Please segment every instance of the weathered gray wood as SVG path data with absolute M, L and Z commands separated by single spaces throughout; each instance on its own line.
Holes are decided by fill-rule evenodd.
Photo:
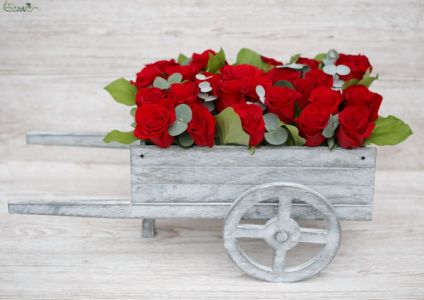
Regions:
M 233 262 L 242 270 L 251 276 L 261 280 L 273 282 L 296 282 L 312 277 L 327 267 L 334 258 L 340 246 L 341 232 L 340 223 L 331 205 L 323 195 L 305 186 L 291 183 L 281 183 L 277 182 L 258 186 L 243 193 L 232 205 L 224 221 L 224 245 Z M 291 218 L 292 198 L 302 199 L 321 213 L 326 222 L 326 230 L 314 230 L 310 228 L 301 228 L 297 222 Z M 278 203 L 278 214 L 263 225 L 245 224 L 239 225 L 246 212 L 269 197 L 269 194 L 280 195 Z M 274 257 L 272 267 L 258 262 L 243 250 L 239 241 L 240 237 L 262 239 L 273 249 Z M 316 242 L 324 244 L 317 254 L 307 260 L 292 266 L 287 262 L 287 251 L 296 247 L 299 242 Z
M 132 187 L 133 193 L 133 200 L 135 203 L 140 202 L 232 202 L 240 195 L 249 189 L 257 185 L 218 184 L 152 184 L 134 183 Z M 318 185 L 308 185 L 313 189 L 326 195 L 326 196 L 331 203 L 347 204 L 351 203 L 360 204 L 372 204 L 374 186 L 360 186 L 348 185 L 344 186 Z
M 142 221 L 142 237 L 147 238 L 151 238 L 155 236 L 156 232 L 155 223 L 155 219 L 148 218 L 144 218 Z
M 128 200 L 101 200 L 79 199 L 74 201 L 16 200 L 10 201 L 8 205 L 9 213 L 20 214 L 54 215 L 71 216 L 96 217 L 105 218 L 192 218 L 223 219 L 227 213 L 231 203 L 145 203 L 135 204 Z M 372 220 L 372 205 L 350 205 L 334 204 L 333 207 L 337 215 L 340 220 Z M 246 213 L 246 218 L 258 219 L 269 218 L 276 215 L 277 211 L 277 207 L 275 203 L 265 203 L 256 206 Z M 293 217 L 297 218 L 310 220 L 319 219 L 322 217 L 318 212 L 311 207 L 305 204 L 293 204 Z
M 33 131 L 31 132 L 27 132 L 26 137 L 28 144 L 51 145 L 71 146 L 86 147 L 114 148 L 121 148 L 128 149 L 129 146 L 113 142 L 107 144 L 102 141 L 106 133 L 94 133 L 90 132 L 84 133 L 76 133 L 43 132 Z
M 178 146 L 172 146 L 166 149 L 162 149 L 157 147 L 146 145 L 131 145 L 131 157 L 134 165 L 146 167 L 149 166 L 190 167 L 195 166 L 244 167 L 248 166 L 253 167 L 322 167 L 327 168 L 331 167 L 342 168 L 374 168 L 376 161 L 376 147 L 368 147 L 351 150 L 347 150 L 339 148 L 331 151 L 326 147 L 273 147 L 267 146 L 256 149 L 254 155 L 251 155 L 246 147 L 236 146 L 214 146 L 212 149 L 207 147 L 195 147 L 187 149 L 183 149 Z M 139 157 L 143 154 L 143 158 Z

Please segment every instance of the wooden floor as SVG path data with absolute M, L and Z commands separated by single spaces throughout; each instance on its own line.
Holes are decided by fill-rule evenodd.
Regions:
M 269 1 L 223 0 L 205 1 L 193 0 L 63 1 L 29 0 L 39 8 L 31 13 L 11 13 L 0 11 L 0 299 L 300 299 L 424 299 L 424 2 L 420 0 L 360 0 L 356 1 L 312 0 Z M 210 47 L 216 49 L 223 46 L 232 62 L 239 47 L 249 47 L 267 55 L 287 60 L 292 54 L 300 52 L 310 56 L 332 48 L 349 53 L 367 53 L 381 78 L 372 88 L 384 96 L 381 113 L 395 115 L 408 121 L 415 135 L 400 146 L 379 148 L 373 222 L 344 222 L 342 247 L 334 262 L 320 275 L 310 280 L 292 284 L 272 284 L 257 281 L 246 276 L 232 264 L 224 250 L 221 236 L 222 222 L 202 220 L 158 220 L 158 236 L 154 239 L 141 239 L 140 234 L 141 220 L 112 220 L 45 216 L 11 215 L 7 213 L 7 200 L 28 198 L 111 197 L 129 197 L 129 153 L 123 150 L 29 146 L 25 144 L 25 132 L 30 130 L 89 131 L 128 130 L 130 122 L 127 108 L 116 105 L 101 88 L 114 79 L 123 76 L 131 79 L 144 63 Z M 250 245 L 257 255 L 266 257 L 267 252 L 257 245 Z

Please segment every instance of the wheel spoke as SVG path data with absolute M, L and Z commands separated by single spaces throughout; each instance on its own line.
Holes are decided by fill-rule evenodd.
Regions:
M 265 227 L 264 225 L 246 224 L 239 224 L 234 231 L 234 237 L 239 238 L 253 238 L 262 239 L 265 235 Z
M 286 259 L 286 251 L 288 250 L 281 248 L 279 248 L 274 251 L 273 266 L 273 272 L 276 273 L 281 273 L 284 271 Z
M 307 243 L 326 244 L 327 242 L 327 238 L 328 232 L 327 230 L 312 228 L 301 228 L 301 233 L 300 237 L 299 242 Z
M 279 199 L 278 210 L 277 221 L 277 225 L 280 229 L 284 229 L 285 225 L 289 222 L 291 214 L 292 198 L 288 196 L 280 196 Z

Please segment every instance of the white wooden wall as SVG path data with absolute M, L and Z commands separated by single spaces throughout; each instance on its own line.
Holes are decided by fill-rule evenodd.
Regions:
M 423 193 L 424 143 L 424 0 L 375 0 L 371 1 L 307 0 L 274 1 L 218 0 L 209 1 L 193 0 L 61 1 L 29 0 L 39 9 L 31 13 L 8 13 L 0 9 L 0 298 L 13 299 L 25 287 L 23 294 L 30 298 L 64 297 L 63 290 L 72 298 L 83 295 L 92 299 L 104 292 L 107 298 L 139 298 L 141 294 L 168 296 L 179 289 L 175 296 L 190 299 L 190 287 L 177 280 L 171 283 L 170 264 L 192 263 L 192 257 L 184 256 L 186 245 L 203 245 L 202 252 L 190 251 L 201 269 L 192 264 L 187 272 L 203 291 L 209 290 L 207 272 L 217 272 L 212 281 L 220 288 L 225 280 L 232 282 L 239 274 L 228 261 L 219 262 L 225 254 L 210 248 L 208 242 L 220 250 L 219 225 L 204 225 L 201 239 L 192 224 L 180 223 L 174 240 L 172 222 L 162 223 L 162 238 L 145 248 L 139 244 L 137 223 L 130 221 L 85 220 L 31 216 L 7 216 L 6 199 L 26 197 L 87 196 L 130 197 L 129 152 L 124 150 L 67 148 L 25 145 L 25 132 L 29 130 L 84 131 L 107 131 L 111 129 L 130 129 L 128 109 L 117 105 L 102 88 L 113 79 L 123 76 L 131 79 L 144 63 L 205 49 L 223 47 L 232 60 L 240 47 L 248 47 L 264 54 L 287 60 L 294 52 L 310 55 L 333 48 L 342 52 L 367 54 L 381 78 L 372 88 L 384 96 L 381 114 L 395 114 L 410 123 L 415 134 L 401 146 L 380 148 L 378 155 L 376 215 L 377 225 L 348 226 L 346 248 L 342 248 L 342 257 L 327 280 L 320 278 L 307 284 L 315 293 L 313 299 L 327 299 L 333 284 L 338 285 L 338 298 L 357 299 L 356 289 L 362 285 L 370 297 L 381 298 L 398 295 L 400 299 L 419 299 L 418 276 L 422 275 L 424 267 L 417 259 L 423 252 L 422 233 L 423 224 L 419 219 Z M 245 299 L 259 291 L 256 297 L 271 298 L 268 290 L 275 290 L 274 298 L 281 298 L 285 289 L 300 299 L 307 299 L 309 290 L 295 286 L 275 288 L 239 278 L 234 289 L 240 299 Z M 133 253 L 145 270 L 133 267 L 128 256 L 121 256 L 118 264 L 101 249 L 111 249 L 117 253 Z M 169 242 L 166 252 L 181 251 L 172 261 L 160 261 L 159 253 L 150 260 L 146 256 L 156 252 Z M 144 273 L 153 281 L 165 278 L 164 286 L 156 282 L 156 290 L 149 283 L 123 291 L 127 283 L 146 278 Z M 211 298 L 232 297 L 212 287 L 214 291 Z M 126 241 L 120 246 L 110 244 L 120 236 Z M 388 260 L 399 262 L 399 266 L 386 266 Z M 152 264 L 163 271 L 147 270 Z M 394 240 L 394 232 L 402 237 L 403 241 Z M 93 286 L 97 282 L 92 278 L 100 278 L 102 285 Z M 404 248 L 390 250 L 394 243 Z M 87 237 L 96 244 L 84 244 Z M 72 281 L 73 287 L 65 288 L 67 281 Z M 202 291 L 194 298 L 206 298 Z M 82 276 L 67 276 L 74 271 Z M 85 253 L 83 247 L 95 247 Z M 54 277 L 56 285 L 47 284 Z M 86 260 L 92 269 L 87 269 L 84 264 Z M 388 252 L 396 257 L 383 257 Z M 203 235 L 212 235 L 212 242 Z M 121 283 L 114 287 L 109 282 Z M 178 241 L 181 231 L 184 238 Z M 350 261 L 358 263 L 349 267 Z

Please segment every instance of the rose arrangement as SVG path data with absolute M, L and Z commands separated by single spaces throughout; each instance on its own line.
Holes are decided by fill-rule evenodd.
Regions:
M 140 140 L 165 148 L 175 143 L 183 147 L 223 145 L 227 144 L 248 145 L 252 151 L 260 145 L 295 145 L 316 146 L 327 145 L 331 150 L 338 146 L 349 149 L 371 144 L 382 145 L 395 145 L 406 139 L 412 132 L 408 125 L 394 116 L 382 117 L 378 113 L 383 97 L 369 89 L 378 76 L 371 75 L 372 66 L 366 56 L 345 54 L 332 50 L 310 58 L 294 54 L 286 65 L 275 59 L 263 56 L 246 48 L 239 50 L 235 64 L 228 64 L 223 49 L 217 52 L 209 50 L 187 57 L 181 54 L 178 59 L 162 60 L 146 65 L 137 75 L 135 81 L 129 81 L 122 78 L 114 81 L 105 88 L 117 102 L 132 106 L 131 114 L 134 118 L 134 130 L 127 132 L 113 130 L 103 139 L 106 143 L 114 141 L 127 144 Z

